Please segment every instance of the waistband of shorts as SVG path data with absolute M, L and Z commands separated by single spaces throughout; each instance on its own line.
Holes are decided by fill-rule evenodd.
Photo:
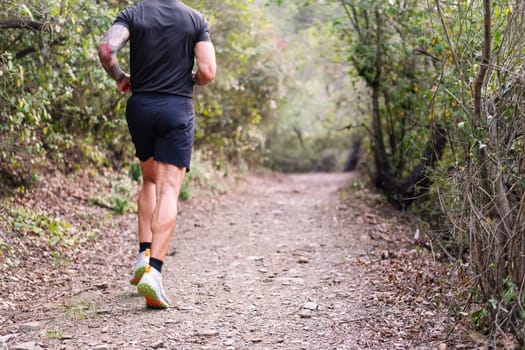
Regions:
M 192 100 L 192 97 L 191 97 L 180 95 L 166 93 L 154 92 L 133 92 L 131 97 L 142 97 L 163 98 L 170 97 L 183 99 Z

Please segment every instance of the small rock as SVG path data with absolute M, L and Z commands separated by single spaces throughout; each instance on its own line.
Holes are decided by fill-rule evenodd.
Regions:
M 31 322 L 24 324 L 21 325 L 20 328 L 23 331 L 31 332 L 35 332 L 39 330 L 40 328 L 40 323 L 36 321 L 35 322 Z
M 4 344 L 10 341 L 10 340 L 15 338 L 17 336 L 14 334 L 7 334 L 9 335 L 0 336 L 0 344 Z
M 100 315 L 106 315 L 111 313 L 111 310 L 109 309 L 99 309 L 98 311 L 97 309 L 97 314 Z
M 447 345 L 444 343 L 443 343 L 438 346 L 438 350 L 445 350 L 447 349 Z
M 317 310 L 318 308 L 318 304 L 317 304 L 313 302 L 308 302 L 303 305 L 303 309 L 312 310 Z
M 312 311 L 308 309 L 302 309 L 301 311 L 300 309 L 299 316 L 302 318 L 311 318 L 312 316 Z
M 165 320 L 164 323 L 166 325 L 171 325 L 176 324 L 182 322 L 179 320 L 167 319 L 169 320 Z
M 42 349 L 33 341 L 29 342 L 28 342 L 17 344 L 11 349 L 15 350 L 35 350 Z
M 225 335 L 229 338 L 234 337 L 239 334 L 237 331 L 231 331 L 229 332 Z
M 106 344 L 101 344 L 96 346 L 92 349 L 97 350 L 110 350 L 109 346 Z
M 162 341 L 157 341 L 157 342 L 152 344 L 151 347 L 154 349 L 158 349 L 164 347 L 164 342 Z
M 94 286 L 95 288 L 103 290 L 108 289 L 109 286 L 107 282 L 99 282 L 101 283 L 94 284 Z
M 306 264 L 310 262 L 308 258 L 303 256 L 301 256 L 300 258 L 299 256 L 298 263 L 302 264 Z
M 199 330 L 197 333 L 198 336 L 209 337 L 217 336 L 219 335 L 219 331 L 214 329 L 206 329 L 204 330 Z
M 223 344 L 225 346 L 233 346 L 235 342 L 233 339 L 228 339 L 224 341 Z
M 263 261 L 264 259 L 264 257 L 260 256 L 249 256 L 248 255 L 247 260 L 256 261 L 256 262 L 259 261 Z
M 69 340 L 73 339 L 73 335 L 71 334 L 65 334 L 59 339 L 64 340 Z
M 258 268 L 258 272 L 263 273 L 267 273 L 268 271 L 268 270 L 264 268 L 260 268 L 259 270 Z

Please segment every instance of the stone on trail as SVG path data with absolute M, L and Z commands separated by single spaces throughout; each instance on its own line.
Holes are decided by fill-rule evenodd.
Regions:
M 298 263 L 302 264 L 306 264 L 310 262 L 310 261 L 307 257 L 303 256 L 302 256 L 298 258 Z
M 252 261 L 263 261 L 264 259 L 264 257 L 260 256 L 249 256 L 245 259 Z
M 42 348 L 33 341 L 29 342 L 28 342 L 17 344 L 11 349 L 15 350 L 41 350 Z
M 263 339 L 262 335 L 258 334 L 254 335 L 252 335 L 249 340 L 253 343 L 260 343 L 264 340 Z
M 233 346 L 235 342 L 235 340 L 233 339 L 228 339 L 224 341 L 223 344 L 225 346 Z
M 158 341 L 154 343 L 150 346 L 154 349 L 157 349 L 165 347 L 164 346 L 164 342 L 162 341 Z
M 21 325 L 20 328 L 22 331 L 31 332 L 35 332 L 39 330 L 40 328 L 40 323 L 36 321 L 27 323 Z
M 97 350 L 110 350 L 109 346 L 106 344 L 101 344 L 96 346 L 92 349 Z
M 199 336 L 208 337 L 218 336 L 219 335 L 219 331 L 214 329 L 205 329 L 197 331 L 197 335 Z
M 317 304 L 313 302 L 308 302 L 303 305 L 303 309 L 312 310 L 317 310 L 318 308 L 318 304 Z
M 312 316 L 312 311 L 308 309 L 302 309 L 301 311 L 300 309 L 299 316 L 302 318 L 311 318 Z
M 4 344 L 8 342 L 16 337 L 16 334 L 6 334 L 8 335 L 0 336 L 0 344 Z

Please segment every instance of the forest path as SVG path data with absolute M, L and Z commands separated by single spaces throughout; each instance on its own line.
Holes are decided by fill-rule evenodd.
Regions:
M 342 200 L 354 174 L 321 174 L 287 175 L 271 174 L 245 177 L 232 192 L 212 199 L 199 198 L 182 203 L 175 237 L 163 269 L 164 287 L 173 307 L 164 311 L 148 310 L 128 280 L 136 248 L 135 235 L 136 225 L 134 215 L 127 215 L 120 225 L 123 232 L 120 237 L 112 236 L 100 243 L 111 253 L 99 265 L 86 263 L 90 274 L 74 278 L 69 290 L 56 300 L 50 300 L 44 312 L 29 314 L 8 332 L 16 334 L 18 343 L 27 342 L 35 349 L 375 349 L 436 348 L 444 334 L 443 320 L 437 317 L 432 307 L 420 310 L 413 305 L 422 301 L 394 293 L 383 270 L 369 267 L 374 248 L 379 257 L 386 252 L 371 237 L 373 232 L 406 231 L 404 224 L 366 213 L 364 203 L 344 204 Z M 36 321 L 35 330 L 31 330 L 29 321 Z

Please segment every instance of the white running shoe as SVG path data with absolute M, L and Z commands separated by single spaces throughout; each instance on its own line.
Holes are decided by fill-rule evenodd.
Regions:
M 146 269 L 146 267 L 149 263 L 150 253 L 150 249 L 146 249 L 146 250 L 140 253 L 139 254 L 136 261 L 134 265 L 133 273 L 133 277 L 130 281 L 130 284 L 135 285 L 137 285 L 140 281 Z
M 147 307 L 157 309 L 165 309 L 169 308 L 169 302 L 164 292 L 162 282 L 162 277 L 160 272 L 154 268 L 147 264 L 144 273 L 137 287 L 139 294 L 145 297 Z

